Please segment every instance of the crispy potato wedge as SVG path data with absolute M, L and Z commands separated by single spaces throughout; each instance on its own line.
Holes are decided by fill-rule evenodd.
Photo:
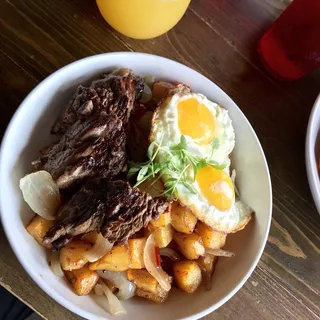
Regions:
M 169 291 L 166 291 L 163 289 L 161 287 L 157 293 L 153 293 L 137 288 L 135 294 L 136 296 L 147 299 L 154 302 L 159 303 L 163 303 L 167 298 L 169 294 Z
M 105 269 L 111 271 L 125 271 L 129 269 L 130 261 L 128 245 L 117 245 L 112 248 L 111 251 L 97 261 L 89 264 L 89 269 L 92 270 L 101 270 Z
M 140 269 L 144 268 L 144 262 L 143 257 L 144 249 L 147 238 L 138 238 L 136 239 L 129 239 L 128 242 L 129 253 L 130 261 L 129 267 L 132 269 Z
M 152 97 L 154 98 L 161 99 L 165 97 L 169 92 L 170 90 L 174 88 L 174 85 L 170 83 L 162 81 L 158 81 L 160 82 L 154 82 L 152 86 Z
M 26 229 L 31 236 L 41 245 L 51 250 L 52 246 L 51 244 L 48 245 L 43 243 L 43 239 L 45 235 L 50 228 L 54 223 L 54 220 L 47 220 L 38 215 L 35 215 L 31 220 L 26 227 Z
M 151 229 L 154 229 L 167 226 L 167 225 L 171 223 L 171 212 L 170 207 L 172 206 L 169 206 L 169 211 L 161 214 L 159 218 L 156 220 L 151 220 L 149 226 L 147 226 Z
M 201 269 L 195 261 L 185 260 L 180 260 L 182 261 L 175 262 L 173 267 L 174 275 L 174 279 L 177 286 L 179 288 L 183 291 L 189 293 L 194 293 L 201 283 L 202 279 Z
M 145 235 L 148 236 L 152 233 L 154 234 L 156 244 L 159 248 L 163 248 L 169 245 L 173 238 L 173 229 L 171 225 L 170 224 L 163 227 L 161 227 L 151 231 L 147 228 L 145 232 Z
M 166 225 L 166 226 L 159 228 L 155 229 L 153 232 L 155 239 L 156 244 L 159 248 L 163 248 L 169 245 L 169 244 L 173 239 L 173 229 L 171 225 Z
M 91 249 L 92 245 L 89 243 L 82 240 L 73 240 L 60 250 L 60 263 L 63 270 L 67 270 L 69 271 L 83 267 L 88 261 L 85 255 L 87 251 Z
M 201 236 L 203 243 L 204 247 L 207 248 L 217 249 L 221 248 L 225 245 L 226 239 L 227 234 L 225 233 L 213 230 L 212 228 L 203 223 L 199 221 L 198 220 L 195 230 L 196 233 Z
M 150 274 L 147 270 L 143 269 L 138 270 L 130 269 L 127 272 L 127 276 L 128 280 L 133 282 L 136 284 L 137 288 L 139 288 L 145 291 L 155 294 L 158 292 L 158 283 L 154 277 L 150 275 Z
M 183 233 L 190 234 L 193 232 L 197 222 L 197 219 L 189 209 L 180 205 L 178 202 L 174 202 L 171 206 L 171 223 L 175 230 Z
M 94 287 L 98 281 L 99 277 L 97 273 L 97 272 L 94 271 L 89 269 L 88 266 L 83 266 L 82 268 L 71 271 L 66 271 L 65 274 L 73 289 L 76 294 L 80 296 L 84 295 L 88 295 Z
M 195 260 L 199 258 L 200 256 L 204 255 L 205 251 L 201 237 L 195 233 L 190 234 L 186 234 L 178 232 L 175 232 L 173 237 L 180 251 L 183 255 L 186 258 L 190 260 Z
M 135 295 L 155 302 L 160 303 L 164 302 L 168 296 L 169 292 L 165 291 L 158 283 L 154 277 L 150 275 L 148 271 L 144 269 L 138 270 L 133 270 L 131 269 L 127 271 L 127 279 L 135 283 L 137 287 L 136 290 Z

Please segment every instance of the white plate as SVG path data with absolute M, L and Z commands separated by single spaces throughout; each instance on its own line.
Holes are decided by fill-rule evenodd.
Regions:
M 150 319 L 155 320 L 178 319 L 196 319 L 202 317 L 218 308 L 233 296 L 242 286 L 253 271 L 261 256 L 266 243 L 271 221 L 272 199 L 270 176 L 263 151 L 253 129 L 241 111 L 226 93 L 205 77 L 193 70 L 181 64 L 161 57 L 139 53 L 109 53 L 91 57 L 77 61 L 55 72 L 36 87 L 23 102 L 12 119 L 4 137 L 1 150 L 0 177 L 1 189 L 0 193 L 2 221 L 5 232 L 14 251 L 20 262 L 31 277 L 45 292 L 66 308 L 88 319 L 113 319 L 88 296 L 79 297 L 74 294 L 64 279 L 57 279 L 49 269 L 45 252 L 25 230 L 25 226 L 33 214 L 23 200 L 19 188 L 19 179 L 31 171 L 31 161 L 37 158 L 39 149 L 52 140 L 49 131 L 59 113 L 70 99 L 76 87 L 99 75 L 100 73 L 120 67 L 129 67 L 141 76 L 153 75 L 160 79 L 183 82 L 191 87 L 194 91 L 199 92 L 228 109 L 236 132 L 236 147 L 233 154 L 234 165 L 237 170 L 237 182 L 243 200 L 256 211 L 255 219 L 241 232 L 228 236 L 226 248 L 237 254 L 233 259 L 221 258 L 218 264 L 214 278 L 212 291 L 206 293 L 201 289 L 194 294 L 186 294 L 174 289 L 165 304 L 160 305 L 139 299 L 134 299 L 124 303 L 129 315 L 121 317 L 121 319 L 132 320 Z
M 311 112 L 308 125 L 306 139 L 306 150 L 305 148 L 306 164 L 307 174 L 310 188 L 315 204 L 319 213 L 320 213 L 320 181 L 318 169 L 317 164 L 320 158 L 320 116 L 320 94 L 314 104 L 313 108 Z

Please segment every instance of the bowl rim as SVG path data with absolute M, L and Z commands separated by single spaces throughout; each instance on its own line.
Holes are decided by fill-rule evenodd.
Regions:
M 308 123 L 306 136 L 305 147 L 305 156 L 306 168 L 309 185 L 313 199 L 317 209 L 318 213 L 320 213 L 320 179 L 316 161 L 315 160 L 315 146 L 312 137 L 316 140 L 319 134 L 319 130 L 320 128 L 316 126 L 317 117 L 316 116 L 320 109 L 320 93 L 314 103 L 313 107 L 311 111 Z
M 257 143 L 267 175 L 268 190 L 270 197 L 269 204 L 269 215 L 268 215 L 266 232 L 263 239 L 262 244 L 256 255 L 250 268 L 246 274 L 236 287 L 218 302 L 199 312 L 182 319 L 189 320 L 194 320 L 205 316 L 219 308 L 236 294 L 242 287 L 251 275 L 258 263 L 262 255 L 267 242 L 268 237 L 270 230 L 272 215 L 273 200 L 271 179 L 269 169 L 263 149 L 257 136 L 251 124 L 238 106 L 227 93 L 212 81 L 197 71 L 181 63 L 171 59 L 156 55 L 146 53 L 134 52 L 111 52 L 109 53 L 103 53 L 90 56 L 77 60 L 58 69 L 36 85 L 21 103 L 15 112 L 8 125 L 2 140 L 0 152 L 0 185 L 2 185 L 3 176 L 2 173 L 3 155 L 7 144 L 8 135 L 15 123 L 16 119 L 33 94 L 53 78 L 63 74 L 65 70 L 72 67 L 77 64 L 85 63 L 96 59 L 98 60 L 103 56 L 121 56 L 134 55 L 141 58 L 150 57 L 159 61 L 165 61 L 171 63 L 177 64 L 192 71 L 197 73 L 212 83 L 225 93 L 245 119 Z M 102 318 L 90 312 L 83 310 L 79 313 L 77 306 L 55 293 L 49 285 L 37 277 L 36 272 L 24 262 L 23 255 L 19 253 L 19 247 L 14 240 L 13 234 L 5 224 L 3 216 L 2 192 L 0 187 L 0 215 L 4 231 L 12 249 L 21 265 L 34 282 L 49 296 L 61 305 L 72 312 L 88 319 L 99 320 Z

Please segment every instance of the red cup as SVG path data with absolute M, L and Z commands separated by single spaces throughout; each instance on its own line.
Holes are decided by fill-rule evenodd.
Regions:
M 300 78 L 317 68 L 320 68 L 320 0 L 294 0 L 263 36 L 260 40 L 258 46 L 258 51 L 265 66 L 275 77 L 286 80 L 295 80 Z

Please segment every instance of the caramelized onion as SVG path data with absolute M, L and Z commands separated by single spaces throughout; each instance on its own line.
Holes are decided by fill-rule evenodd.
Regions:
M 220 249 L 215 249 L 207 248 L 206 251 L 206 253 L 216 256 L 227 257 L 233 257 L 235 254 L 229 251 L 224 250 Z
M 59 256 L 59 252 L 55 251 L 53 251 L 51 252 L 50 261 L 50 268 L 54 274 L 58 277 L 63 277 L 64 275 L 63 271 L 61 267 Z
M 151 89 L 152 87 L 152 86 L 155 80 L 155 77 L 150 75 L 149 76 L 145 76 L 143 79 L 144 83 L 146 83 Z
M 212 288 L 212 280 L 213 274 L 215 270 L 215 266 L 214 266 L 211 268 L 206 268 L 202 263 L 198 263 L 199 266 L 202 272 L 203 282 L 205 290 L 206 291 L 210 291 Z M 210 255 L 207 253 L 206 252 L 203 258 L 205 263 L 209 264 L 211 260 L 211 255 Z
M 117 288 L 119 289 L 117 296 L 120 300 L 126 300 L 131 298 L 135 295 L 136 285 L 128 280 L 125 272 L 114 272 L 106 270 L 98 270 L 97 272 L 100 277 L 109 281 Z
M 113 245 L 113 244 L 109 242 L 106 238 L 103 237 L 101 233 L 99 233 L 93 248 L 86 252 L 86 257 L 89 262 L 94 262 L 101 258 L 102 257 L 112 249 Z
M 170 258 L 172 260 L 176 261 L 181 259 L 180 255 L 174 250 L 171 248 L 165 247 L 167 248 L 160 248 L 160 255 L 162 256 L 166 256 Z
M 100 279 L 98 283 L 101 287 L 107 299 L 109 306 L 110 314 L 113 315 L 123 315 L 127 314 L 126 310 L 125 310 L 120 301 L 112 292 L 102 280 Z
M 156 253 L 156 249 L 155 251 L 156 246 L 154 236 L 152 233 L 148 238 L 145 245 L 143 259 L 144 257 L 144 263 L 147 270 L 157 281 L 161 286 L 164 290 L 168 291 L 171 289 L 170 276 L 160 267 L 162 266 L 157 267 Z
M 212 288 L 212 276 L 209 271 L 204 271 L 202 274 L 204 287 L 205 291 L 210 291 Z
M 42 170 L 42 171 L 35 172 L 27 175 L 20 179 L 20 188 L 22 192 L 24 200 L 27 202 L 31 209 L 42 217 L 48 220 L 53 220 L 56 212 L 60 205 L 60 196 L 59 189 L 57 185 L 53 180 L 51 176 L 48 172 Z

